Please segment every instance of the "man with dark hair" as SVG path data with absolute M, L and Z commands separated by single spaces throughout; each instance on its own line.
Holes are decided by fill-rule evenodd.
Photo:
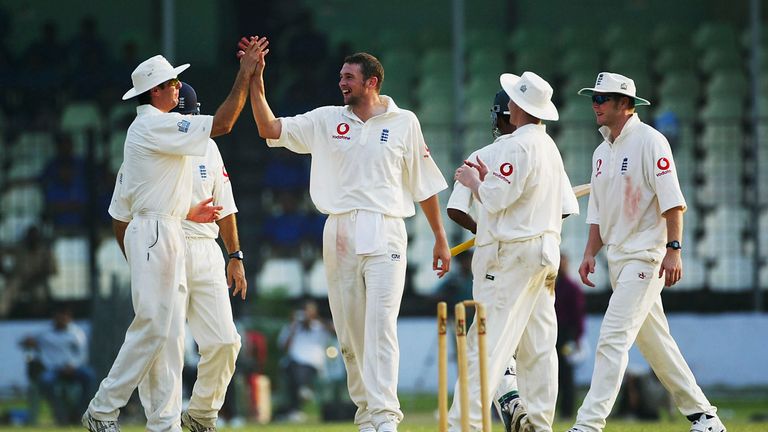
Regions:
M 107 376 L 101 383 L 82 419 L 83 426 L 92 432 L 117 432 L 119 412 L 142 381 L 148 379 L 148 386 L 141 396 L 147 419 L 146 429 L 151 432 L 181 431 L 181 376 L 183 365 L 184 325 L 188 288 L 186 277 L 186 245 L 181 220 L 185 218 L 195 222 L 211 223 L 218 218 L 222 206 L 210 206 L 213 196 L 190 208 L 193 194 L 192 170 L 187 156 L 203 156 L 207 150 L 209 138 L 228 133 L 241 112 L 246 99 L 248 86 L 261 50 L 268 44 L 263 38 L 254 41 L 242 58 L 233 88 L 214 116 L 187 116 L 169 112 L 177 105 L 181 84 L 176 75 L 188 68 L 188 64 L 174 68 L 164 57 L 157 55 L 141 63 L 132 74 L 133 87 L 123 97 L 123 101 L 148 92 L 151 103 L 137 106 L 137 117 L 128 129 L 119 183 L 120 195 L 114 198 L 130 203 L 130 224 L 113 224 L 116 238 L 130 265 L 132 297 L 135 317 L 128 329 L 122 346 Z
M 603 142 L 593 151 L 591 189 L 587 217 L 589 234 L 579 272 L 582 283 L 594 287 L 588 276 L 595 271 L 595 257 L 605 244 L 611 283 L 613 290 L 602 324 L 596 349 L 594 369 L 590 388 L 578 413 L 572 432 L 602 432 L 617 397 L 627 364 L 629 348 L 635 342 L 662 383 L 671 394 L 680 412 L 692 422 L 691 432 L 725 432 L 725 427 L 717 416 L 715 407 L 707 400 L 670 333 L 661 298 L 662 287 L 674 285 L 682 276 L 681 243 L 686 203 L 680 188 L 671 150 L 665 136 L 641 121 L 635 111 L 635 105 L 650 105 L 650 101 L 636 96 L 636 88 L 633 80 L 619 74 L 604 72 L 597 75 L 595 87 L 581 89 L 578 94 L 590 97 Z
M 399 108 L 392 99 L 379 93 L 384 77 L 383 68 L 375 57 L 364 52 L 347 57 L 340 71 L 339 86 L 346 106 L 325 106 L 295 117 L 275 118 L 266 100 L 263 77 L 264 65 L 263 54 L 251 83 L 250 95 L 253 114 L 261 136 L 270 147 L 285 147 L 297 153 L 312 154 L 310 195 L 319 211 L 328 215 L 323 235 L 323 252 L 332 315 L 348 374 L 348 387 L 351 398 L 358 408 L 355 421 L 360 431 L 394 432 L 403 417 L 397 395 L 399 352 L 396 323 L 405 284 L 407 236 L 403 219 L 415 214 L 414 201 L 419 202 L 434 234 L 433 268 L 441 278 L 449 269 L 450 253 L 441 218 L 437 193 L 447 187 L 445 180 L 431 157 L 416 116 L 412 112 Z M 243 39 L 241 49 L 253 42 Z

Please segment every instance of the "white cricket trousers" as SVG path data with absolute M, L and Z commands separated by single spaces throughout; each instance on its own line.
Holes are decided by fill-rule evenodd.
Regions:
M 400 218 L 384 216 L 379 235 L 383 236 L 385 252 L 374 255 L 357 255 L 355 233 L 357 211 L 329 216 L 324 227 L 323 242 L 323 254 L 328 283 L 328 295 L 330 307 L 348 376 L 348 388 L 351 399 L 357 406 L 355 421 L 357 425 L 371 424 L 375 427 L 386 421 L 400 422 L 403 416 L 397 395 L 399 360 L 399 349 L 396 324 L 405 283 L 407 236 L 404 221 Z
M 602 432 L 619 392 L 628 361 L 628 353 L 634 341 L 663 385 L 670 393 L 680 412 L 686 416 L 697 413 L 715 413 L 716 408 L 711 405 L 698 385 L 670 332 L 660 296 L 665 279 L 657 277 L 663 256 L 663 250 L 649 250 L 629 254 L 621 251 L 616 247 L 608 247 L 606 252 L 613 291 L 601 327 L 595 355 L 595 364 L 589 391 L 578 412 L 575 427 L 584 432 Z
M 241 340 L 234 323 L 226 277 L 226 267 L 222 251 L 214 239 L 206 238 L 187 238 L 187 278 L 189 289 L 187 316 L 189 326 L 200 353 L 197 377 L 188 409 L 190 415 L 205 425 L 211 427 L 215 426 L 218 412 L 223 404 L 226 391 L 235 370 L 235 364 L 241 345 Z
M 160 215 L 138 215 L 127 226 L 124 243 L 131 273 L 132 300 L 135 316 L 126 333 L 125 339 L 107 376 L 101 383 L 88 408 L 91 415 L 97 420 L 117 420 L 121 408 L 125 406 L 134 390 L 144 380 L 141 398 L 147 418 L 147 430 L 151 432 L 180 431 L 181 391 L 181 374 L 183 365 L 184 323 L 187 294 L 185 271 L 185 239 L 179 219 Z
M 473 278 L 473 298 L 485 305 L 487 314 L 486 328 L 488 401 L 492 401 L 496 390 L 502 381 L 504 373 L 517 351 L 517 378 L 520 394 L 528 410 L 528 418 L 537 431 L 549 432 L 553 421 L 557 394 L 557 358 L 555 346 L 557 334 L 557 324 L 554 306 L 554 284 L 558 264 L 544 263 L 542 252 L 542 237 L 524 241 L 495 243 L 478 247 L 475 251 L 472 264 Z M 475 318 L 467 336 L 467 354 L 470 409 L 470 428 L 475 431 L 482 431 L 482 413 L 478 359 L 477 322 Z M 457 382 L 455 386 L 453 403 L 449 412 L 449 431 L 460 431 L 460 395 Z

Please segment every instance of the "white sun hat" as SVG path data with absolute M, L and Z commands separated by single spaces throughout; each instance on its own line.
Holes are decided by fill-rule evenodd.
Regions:
M 619 74 L 607 72 L 600 72 L 597 76 L 594 88 L 582 88 L 577 94 L 590 97 L 595 93 L 615 93 L 625 95 L 635 100 L 635 106 L 650 105 L 648 100 L 636 96 L 636 87 L 633 80 L 625 76 Z
M 532 72 L 526 71 L 519 77 L 515 75 L 507 73 L 501 75 L 500 80 L 501 86 L 515 104 L 527 113 L 542 120 L 559 120 L 559 115 L 557 109 L 551 100 L 553 93 L 553 89 L 543 78 Z
M 188 63 L 174 68 L 162 55 L 157 55 L 146 60 L 136 67 L 131 76 L 133 87 L 123 95 L 122 100 L 126 100 L 136 96 L 170 79 L 175 78 L 183 71 L 190 67 Z

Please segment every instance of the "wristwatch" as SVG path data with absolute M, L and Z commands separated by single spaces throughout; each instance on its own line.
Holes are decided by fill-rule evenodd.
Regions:
M 234 259 L 241 260 L 241 262 L 244 258 L 244 255 L 242 251 L 240 250 L 238 250 L 228 255 L 229 259 Z
M 670 248 L 674 250 L 681 250 L 681 245 L 679 241 L 678 240 L 675 240 L 671 241 L 666 244 L 666 248 Z

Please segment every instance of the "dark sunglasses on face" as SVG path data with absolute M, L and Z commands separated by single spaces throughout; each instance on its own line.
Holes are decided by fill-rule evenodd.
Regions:
M 175 87 L 177 87 L 180 83 L 179 79 L 177 78 L 172 78 L 163 83 L 162 83 L 161 87 L 164 88 L 168 86 Z
M 606 102 L 613 99 L 613 95 L 592 95 L 592 100 L 594 104 L 601 105 Z

